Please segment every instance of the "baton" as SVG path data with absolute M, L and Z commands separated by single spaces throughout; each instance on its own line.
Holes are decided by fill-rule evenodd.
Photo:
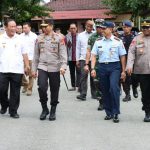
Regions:
M 66 80 L 64 75 L 63 74 L 64 81 L 68 91 L 69 91 L 69 90 Z

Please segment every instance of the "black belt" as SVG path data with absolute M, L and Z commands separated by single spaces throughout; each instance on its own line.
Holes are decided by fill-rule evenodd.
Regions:
M 112 63 L 110 64 L 114 63 L 118 63 L 120 61 L 115 62 L 103 62 L 99 64 L 109 64 Z

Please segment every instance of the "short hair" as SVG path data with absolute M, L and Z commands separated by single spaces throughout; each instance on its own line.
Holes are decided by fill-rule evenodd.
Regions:
M 59 28 L 54 29 L 57 30 L 57 31 L 62 29 Z
M 74 23 L 71 23 L 70 26 L 73 25 L 77 26 L 76 27 L 78 26 Z
M 17 24 L 17 26 L 23 26 L 21 24 Z
M 86 23 L 86 25 L 90 23 L 92 23 L 92 25 L 94 25 L 94 21 L 92 20 L 87 20 Z
M 13 19 L 6 19 L 4 23 L 4 27 L 5 25 L 7 27 L 9 23 L 9 22 L 14 21 L 15 23 L 15 20 Z
M 22 26 L 27 25 L 30 27 L 31 27 L 31 23 L 27 22 L 26 22 L 22 24 L 24 25 Z

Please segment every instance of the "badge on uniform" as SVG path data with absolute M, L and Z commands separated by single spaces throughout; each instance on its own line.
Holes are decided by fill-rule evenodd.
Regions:
M 3 48 L 7 47 L 6 46 L 6 43 L 2 43 Z
M 144 42 L 143 40 L 139 40 L 141 41 L 137 41 L 137 46 L 136 46 L 138 53 L 142 55 L 144 52 L 144 45 L 145 47 Z

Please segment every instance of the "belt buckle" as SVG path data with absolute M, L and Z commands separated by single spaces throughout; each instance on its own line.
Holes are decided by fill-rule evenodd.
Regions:
M 105 64 L 109 64 L 109 62 L 105 62 Z

